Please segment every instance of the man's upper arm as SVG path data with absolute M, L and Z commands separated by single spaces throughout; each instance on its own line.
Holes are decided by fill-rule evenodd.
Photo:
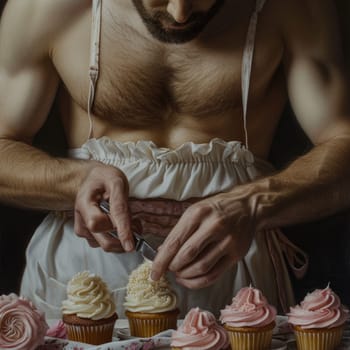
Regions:
M 315 144 L 325 141 L 332 137 L 344 134 L 350 135 L 350 122 L 349 117 L 347 81 L 344 68 L 339 36 L 337 18 L 334 6 L 329 0 L 290 0 L 291 8 L 289 14 L 286 18 L 284 31 L 285 35 L 285 63 L 289 96 L 292 105 L 300 125 Z
M 45 121 L 55 95 L 59 79 L 49 57 L 49 40 L 45 33 L 44 23 L 41 31 L 38 30 L 40 17 L 37 11 L 40 1 L 34 0 L 29 1 L 17 0 L 9 0 L 5 8 L 1 19 L 0 34 L 0 138 L 10 138 L 30 142 L 33 137 Z

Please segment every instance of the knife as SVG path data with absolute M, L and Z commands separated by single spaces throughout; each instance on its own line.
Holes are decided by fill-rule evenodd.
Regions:
M 140 235 L 134 232 L 132 232 L 135 244 L 135 250 L 140 252 L 144 258 L 148 260 L 153 261 L 157 253 L 157 251 Z M 110 207 L 108 202 L 104 200 L 102 200 L 99 204 L 100 209 L 106 214 L 110 215 Z M 119 239 L 117 231 L 113 230 L 108 232 L 109 234 L 118 239 Z

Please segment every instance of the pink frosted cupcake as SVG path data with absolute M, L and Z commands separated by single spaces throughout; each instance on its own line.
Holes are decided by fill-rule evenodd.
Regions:
M 173 350 L 178 350 L 182 349 L 191 350 L 218 350 L 227 349 L 229 343 L 227 334 L 223 327 L 218 324 L 213 314 L 208 311 L 204 311 L 197 308 L 193 308 L 187 314 L 182 324 L 177 330 L 173 332 L 171 344 Z
M 344 328 L 344 325 L 348 317 L 348 310 L 342 305 L 338 296 L 328 287 L 322 290 L 318 289 L 311 293 L 307 294 L 303 301 L 298 305 L 291 308 L 288 317 L 288 322 L 293 326 L 296 337 L 298 350 L 333 350 L 340 344 Z
M 260 290 L 250 287 L 246 287 L 241 289 L 233 299 L 231 305 L 227 305 L 221 312 L 220 319 L 228 333 L 232 349 L 239 350 L 263 350 L 271 348 L 272 336 L 273 329 L 275 325 L 276 310 L 273 306 L 269 305 L 266 299 L 262 294 Z
M 45 320 L 44 314 L 37 309 L 30 301 L 22 297 L 19 297 L 15 294 L 14 294 L 0 296 L 0 349 L 18 349 L 33 350 L 44 343 L 44 338 L 48 329 L 48 326 Z
M 62 320 L 59 320 L 53 325 L 49 328 L 46 334 L 49 337 L 51 337 L 63 339 L 67 339 L 67 331 L 65 326 Z

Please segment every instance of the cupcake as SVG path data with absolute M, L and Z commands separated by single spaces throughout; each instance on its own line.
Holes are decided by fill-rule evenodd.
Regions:
M 97 345 L 111 341 L 115 322 L 117 318 L 116 309 L 114 302 L 110 293 L 106 285 L 101 278 L 87 271 L 85 271 L 75 275 L 69 282 L 67 286 L 67 300 L 63 301 L 62 305 L 63 321 L 66 327 L 68 338 L 70 340 L 82 342 Z
M 177 325 L 177 319 L 179 312 L 177 306 L 177 297 L 170 287 L 169 283 L 163 275 L 159 281 L 153 281 L 150 277 L 152 262 L 146 261 L 131 273 L 127 287 L 127 291 L 124 304 L 125 310 L 125 314 L 129 321 L 130 333 L 132 336 L 143 337 L 150 337 L 162 331 L 169 329 L 175 329 Z
M 67 331 L 65 326 L 62 320 L 59 320 L 49 328 L 46 334 L 49 337 L 51 337 L 63 339 L 67 339 Z
M 221 312 L 220 319 L 228 333 L 232 349 L 239 350 L 263 350 L 271 348 L 272 336 L 273 329 L 275 325 L 276 310 L 273 306 L 269 305 L 265 297 L 263 296 L 261 291 L 250 286 L 241 289 L 233 299 L 231 305 L 227 305 Z
M 29 300 L 12 293 L 9 295 L 0 295 L 0 349 L 13 349 L 18 350 L 22 349 L 29 350 L 35 350 L 40 345 L 44 344 L 44 340 L 48 327 L 43 313 L 36 308 Z
M 299 350 L 333 350 L 340 344 L 345 323 L 348 317 L 348 310 L 342 305 L 338 296 L 328 287 L 322 290 L 318 289 L 306 295 L 303 301 L 299 305 L 290 308 L 290 313 L 287 314 L 288 318 L 288 322 L 292 325 L 296 336 L 297 346 Z
M 183 349 L 190 350 L 220 350 L 228 348 L 229 344 L 227 333 L 224 328 L 217 323 L 215 317 L 211 312 L 202 310 L 198 308 L 192 308 L 188 313 L 183 321 L 182 325 L 177 330 L 172 333 L 171 344 L 172 350 L 179 350 Z

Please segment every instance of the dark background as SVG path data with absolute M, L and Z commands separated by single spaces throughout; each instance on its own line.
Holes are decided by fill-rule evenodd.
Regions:
M 348 281 L 350 276 L 350 227 L 349 212 L 344 212 L 317 222 L 285 228 L 284 232 L 292 241 L 307 251 L 310 257 L 310 266 L 307 275 L 301 280 L 293 280 L 294 287 L 297 299 L 301 299 L 307 291 L 311 291 L 315 288 L 323 288 L 330 282 L 332 287 L 340 296 L 345 304 L 350 305 L 350 285 Z M 0 205 L 0 294 L 6 294 L 10 292 L 18 292 L 19 284 L 25 261 L 24 256 L 25 248 L 35 229 L 43 218 L 46 213 L 18 209 Z M 279 126 L 278 131 L 271 150 L 270 161 L 278 168 L 285 166 L 297 156 L 306 152 L 311 146 L 308 140 L 299 127 L 289 106 L 287 106 Z M 61 125 L 55 115 L 55 106 L 53 108 L 48 121 L 38 135 L 35 141 L 35 145 L 57 156 L 65 153 L 65 142 Z M 350 58 L 350 26 L 347 22 L 350 18 L 350 0 L 337 0 L 336 3 L 339 10 L 340 20 L 340 25 L 344 34 L 344 50 L 347 58 Z M 0 13 L 6 1 L 0 0 Z

